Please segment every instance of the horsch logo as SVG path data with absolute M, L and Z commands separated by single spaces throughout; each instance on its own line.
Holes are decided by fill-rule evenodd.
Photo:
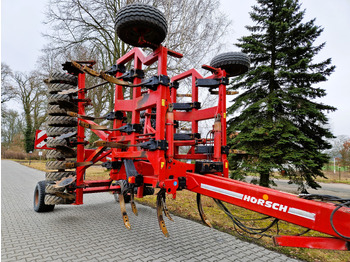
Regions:
M 268 197 L 269 198 L 267 194 L 264 194 L 262 199 L 260 198 L 253 197 L 248 195 L 244 195 L 243 197 L 243 201 L 246 201 L 251 203 L 254 204 L 266 207 L 267 208 L 272 208 L 272 209 L 284 212 L 287 212 L 288 208 L 288 206 L 277 203 L 270 201 L 268 201 Z

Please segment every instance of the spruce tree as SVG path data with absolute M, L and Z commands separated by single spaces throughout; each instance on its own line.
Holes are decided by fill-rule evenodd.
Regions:
M 241 94 L 233 100 L 233 105 L 228 109 L 228 113 L 234 116 L 227 122 L 230 136 L 229 142 L 234 148 L 246 151 L 248 155 L 230 155 L 231 165 L 236 167 L 235 173 L 250 172 L 260 174 L 260 185 L 267 186 L 272 182 L 272 174 L 277 171 L 288 176 L 293 181 L 304 187 L 304 181 L 313 188 L 320 187 L 315 181 L 316 176 L 325 177 L 321 170 L 324 164 L 328 162 L 328 156 L 322 152 L 332 146 L 325 140 L 334 136 L 326 126 L 328 122 L 325 112 L 337 110 L 337 108 L 320 103 L 316 100 L 326 95 L 326 91 L 316 85 L 321 82 L 326 81 L 336 67 L 331 65 L 331 58 L 321 62 L 315 62 L 315 57 L 326 44 L 315 45 L 315 40 L 319 37 L 323 30 L 320 26 L 315 25 L 315 19 L 307 22 L 302 22 L 305 12 L 297 0 L 257 0 L 257 5 L 252 7 L 251 18 L 255 25 L 245 27 L 252 33 L 248 36 L 241 37 L 236 45 L 241 48 L 243 52 L 248 54 L 251 60 L 251 69 L 245 74 L 233 80 L 232 90 L 240 90 Z M 238 130 L 238 136 L 231 137 Z

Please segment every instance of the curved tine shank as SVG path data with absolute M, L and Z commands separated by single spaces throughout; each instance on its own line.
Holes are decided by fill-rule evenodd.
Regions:
M 208 226 L 208 227 L 212 227 L 211 223 L 210 223 L 205 214 L 203 210 L 202 204 L 201 201 L 201 194 L 197 193 L 197 205 L 200 216 L 204 224 Z
M 156 205 L 157 203 L 157 216 L 158 218 L 159 226 L 165 237 L 169 237 L 169 234 L 167 228 L 166 228 L 162 213 L 163 211 L 162 196 L 161 196 L 163 188 L 158 192 L 157 196 L 157 200 Z
M 170 214 L 167 208 L 166 203 L 165 190 L 162 194 L 161 199 L 163 207 L 163 211 L 166 217 L 170 220 L 174 222 L 174 221 L 170 215 Z
M 134 189 L 135 188 L 131 187 L 130 192 L 130 202 L 133 213 L 137 216 L 138 216 L 138 213 L 135 202 L 134 201 Z
M 121 193 L 118 194 L 119 198 L 119 202 L 122 215 L 124 224 L 127 229 L 131 229 L 131 225 L 130 225 L 128 216 L 126 210 L 125 202 L 123 193 L 124 189 L 122 184 L 120 184 L 121 189 Z

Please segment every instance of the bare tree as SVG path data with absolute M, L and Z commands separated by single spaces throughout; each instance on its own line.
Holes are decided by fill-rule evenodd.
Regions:
M 43 81 L 38 72 L 32 72 L 28 74 L 17 72 L 13 76 L 14 82 L 14 86 L 16 90 L 16 99 L 22 104 L 24 113 L 24 121 L 25 125 L 24 130 L 25 144 L 25 148 L 27 152 L 32 151 L 34 147 L 34 142 L 35 130 L 39 128 L 46 118 L 46 93 Z
M 5 63 L 1 63 L 1 104 L 2 104 L 9 101 L 15 97 L 15 90 L 12 83 L 11 84 L 11 79 L 13 75 L 11 68 L 6 64 Z
M 17 135 L 23 132 L 23 125 L 22 120 L 18 112 L 14 110 L 10 109 L 5 111 L 7 113 L 2 115 L 1 124 L 1 139 L 2 145 L 6 147 L 6 148 L 10 147 L 11 144 L 15 142 L 14 139 Z

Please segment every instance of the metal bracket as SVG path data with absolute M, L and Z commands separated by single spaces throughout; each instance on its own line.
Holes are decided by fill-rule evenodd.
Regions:
M 161 75 L 157 76 L 152 76 L 152 77 L 141 82 L 139 85 L 152 90 L 155 91 L 157 90 L 159 84 L 161 84 L 165 86 L 168 86 L 170 82 L 170 78 L 168 76 L 164 75 Z
M 189 111 L 193 109 L 200 109 L 201 105 L 201 103 L 199 102 L 195 102 L 191 103 L 172 103 L 171 105 L 171 109 L 174 110 L 184 110 Z
M 134 132 L 141 133 L 143 132 L 143 128 L 142 128 L 141 124 L 129 124 L 129 123 L 119 128 L 115 129 L 113 130 L 115 130 L 129 134 L 133 133 Z
M 228 78 L 224 77 L 223 78 L 207 79 L 197 79 L 196 82 L 196 86 L 199 87 L 204 87 L 215 88 L 219 87 L 220 84 L 228 85 L 229 83 L 229 82 Z
M 112 67 L 107 71 L 105 71 L 105 73 L 110 75 L 115 76 L 117 72 L 125 73 L 126 69 L 124 65 L 122 64 L 114 64 L 116 65 L 112 65 Z
M 107 161 L 103 163 L 102 166 L 103 167 L 107 168 L 108 169 L 118 169 L 119 171 L 120 167 L 121 169 L 122 163 L 121 161 Z
M 146 149 L 151 151 L 160 150 L 166 150 L 168 146 L 168 142 L 165 140 L 154 140 L 152 139 L 148 141 L 140 144 L 139 145 L 142 149 Z
M 128 71 L 121 76 L 119 77 L 121 78 L 125 81 L 132 82 L 136 77 L 139 78 L 144 78 L 144 71 L 140 69 L 130 69 L 132 70 Z

